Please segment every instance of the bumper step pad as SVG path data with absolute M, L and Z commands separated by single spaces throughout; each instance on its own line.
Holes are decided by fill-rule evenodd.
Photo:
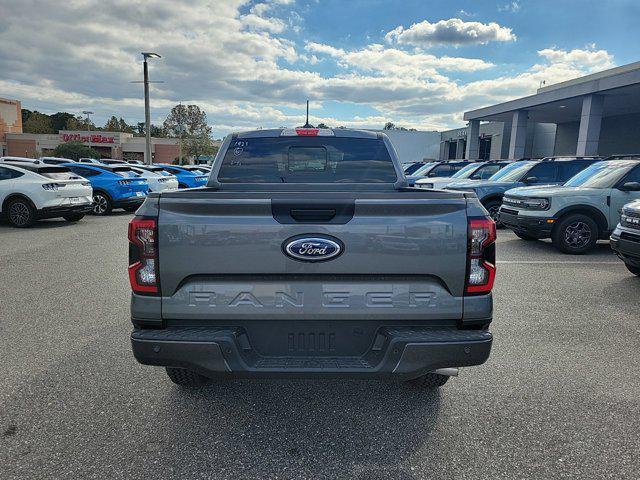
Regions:
M 370 350 L 361 356 L 264 356 L 252 349 L 242 328 L 238 327 L 222 328 L 186 327 L 156 330 L 150 329 L 135 329 L 131 336 L 134 354 L 141 364 L 188 368 L 208 376 L 259 377 L 314 377 L 318 376 L 339 377 L 390 377 L 413 378 L 439 368 L 471 366 L 484 363 L 489 355 L 493 337 L 488 331 L 464 330 L 453 328 L 380 328 Z

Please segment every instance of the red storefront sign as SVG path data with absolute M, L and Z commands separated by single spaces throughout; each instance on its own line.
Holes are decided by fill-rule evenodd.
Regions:
M 62 141 L 66 143 L 67 142 L 76 142 L 100 144 L 115 144 L 115 136 L 104 136 L 100 134 L 83 134 L 79 133 L 73 134 L 65 134 L 67 133 L 61 135 Z

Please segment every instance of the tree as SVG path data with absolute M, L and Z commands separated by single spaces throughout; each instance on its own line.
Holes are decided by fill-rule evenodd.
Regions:
M 396 128 L 395 124 L 391 122 L 386 122 L 383 128 L 383 130 L 392 130 L 396 129 Z
M 41 112 L 33 111 L 28 117 L 26 121 L 23 125 L 23 129 L 24 133 L 46 134 L 50 134 L 55 133 L 52 124 L 51 119 L 48 115 L 40 113 Z
M 97 130 L 93 122 L 87 122 L 86 118 L 78 116 L 73 116 L 67 120 L 66 130 Z
M 197 158 L 203 156 L 210 156 L 215 155 L 214 147 L 212 144 L 211 137 L 207 134 L 202 134 L 204 135 L 187 140 L 186 144 L 188 155 Z
M 134 130 L 132 126 L 128 125 L 122 117 L 120 117 L 118 122 L 119 126 L 120 132 L 129 133 L 134 133 Z
M 163 138 L 167 136 L 163 128 L 159 126 L 151 124 L 151 136 L 156 137 Z M 134 134 L 137 136 L 145 136 L 145 122 L 138 122 Z
M 33 112 L 27 109 L 22 109 L 21 111 L 22 121 L 23 127 L 29 117 L 32 113 Z
M 194 138 L 200 136 L 204 133 L 210 133 L 211 129 L 207 123 L 206 113 L 196 105 L 185 105 L 180 104 L 173 107 L 163 125 L 164 129 L 170 137 L 183 138 Z
M 54 132 L 58 132 L 66 129 L 67 123 L 70 118 L 74 118 L 73 114 L 66 112 L 58 112 L 50 116 Z
M 126 123 L 126 122 L 121 116 L 119 119 L 112 115 L 111 117 L 106 123 L 103 130 L 117 132 L 134 133 L 134 129 Z
M 317 128 L 322 129 L 326 129 L 330 128 L 330 127 L 323 123 L 321 123 L 317 125 Z
M 79 142 L 69 142 L 58 145 L 54 150 L 54 156 L 58 157 L 71 159 L 76 161 L 80 158 L 94 158 L 99 159 L 101 155 L 97 151 Z
M 120 127 L 119 121 L 118 120 L 115 116 L 111 116 L 111 117 L 106 123 L 104 127 L 104 130 L 118 132 Z
M 174 106 L 163 124 L 164 130 L 169 137 L 180 138 L 188 155 L 196 157 L 202 155 L 210 155 L 212 145 L 211 138 L 211 128 L 207 123 L 206 113 L 196 105 L 184 105 L 181 104 Z

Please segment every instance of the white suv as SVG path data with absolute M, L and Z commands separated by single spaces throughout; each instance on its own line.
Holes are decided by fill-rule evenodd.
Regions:
M 162 167 L 156 166 L 130 165 L 131 169 L 143 178 L 147 179 L 150 192 L 161 192 L 177 190 L 179 186 L 179 182 L 175 176 L 168 173 Z
M 76 162 L 74 160 L 60 157 L 40 157 L 39 160 L 42 163 L 50 165 L 56 165 L 68 163 L 72 163 Z
M 102 165 L 102 164 L 101 160 L 93 158 L 79 158 L 78 161 L 78 163 L 85 163 L 95 165 Z
M 37 164 L 41 163 L 39 160 L 25 157 L 3 156 L 4 157 L 0 157 L 0 163 L 12 162 L 13 163 L 18 163 L 23 164 L 21 163 L 32 164 Z
M 90 184 L 87 180 L 72 173 L 68 168 L 63 167 L 31 163 L 13 163 L 1 162 L 0 167 L 0 213 L 13 225 L 17 227 L 27 227 L 32 225 L 37 219 L 61 217 L 70 222 L 74 222 L 79 220 L 92 209 L 92 189 Z

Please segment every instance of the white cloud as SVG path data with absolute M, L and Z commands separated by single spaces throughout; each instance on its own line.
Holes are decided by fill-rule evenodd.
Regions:
M 377 72 L 392 75 L 409 75 L 413 77 L 430 77 L 436 79 L 444 79 L 437 71 L 449 71 L 470 72 L 483 70 L 493 67 L 491 63 L 478 59 L 445 56 L 441 57 L 421 52 L 411 53 L 394 48 L 387 48 L 379 44 L 373 44 L 359 50 L 347 51 L 327 45 L 310 42 L 306 44 L 305 49 L 320 54 L 325 54 L 335 58 L 340 65 L 346 68 L 354 67 L 367 72 Z
M 321 54 L 326 54 L 335 57 L 342 57 L 345 55 L 345 51 L 341 49 L 333 47 L 329 45 L 312 42 L 308 42 L 305 46 L 305 49 L 309 51 Z
M 312 100 L 312 122 L 355 127 L 380 127 L 387 121 L 419 129 L 447 128 L 461 125 L 463 111 L 535 92 L 542 78 L 549 84 L 613 66 L 613 56 L 592 46 L 574 50 L 551 47 L 539 51 L 539 61 L 523 71 L 504 73 L 484 59 L 434 55 L 418 49 L 405 47 L 408 36 L 393 46 L 372 44 L 353 49 L 321 43 L 298 44 L 278 32 L 291 33 L 291 17 L 298 26 L 304 20 L 291 14 L 296 8 L 287 0 L 254 3 L 243 0 L 153 0 L 142 3 L 113 0 L 108 9 L 101 9 L 99 0 L 43 4 L 37 11 L 24 2 L 13 5 L 0 29 L 0 65 L 4 66 L 0 87 L 1 96 L 22 99 L 24 107 L 52 113 L 63 110 L 77 113 L 89 108 L 99 123 L 114 114 L 134 123 L 144 119 L 141 85 L 129 82 L 142 79 L 141 50 L 157 51 L 163 57 L 150 62 L 151 79 L 166 82 L 151 86 L 152 118 L 160 122 L 176 102 L 195 103 L 204 108 L 217 136 L 234 129 L 300 125 L 306 98 Z M 332 101 L 355 105 L 372 114 L 339 117 L 322 108 Z M 341 67 L 336 74 L 334 69 L 320 69 L 333 62 Z M 465 81 L 471 71 L 484 80 Z M 68 40 L 82 38 L 81 44 Z
M 613 55 L 609 54 L 606 50 L 596 50 L 596 46 L 592 44 L 583 49 L 576 49 L 569 51 L 558 49 L 554 47 L 541 50 L 536 53 L 551 63 L 559 65 L 564 65 L 576 69 L 589 72 L 611 68 L 614 66 Z
M 407 29 L 400 25 L 385 35 L 385 39 L 391 43 L 405 44 L 423 47 L 427 47 L 435 45 L 449 45 L 458 46 L 472 44 L 485 44 L 491 41 L 507 42 L 516 40 L 516 36 L 510 28 L 504 27 L 493 22 L 486 24 L 479 22 L 466 22 L 458 18 L 453 18 L 432 23 L 426 20 L 412 25 Z
M 521 8 L 519 1 L 515 1 L 515 0 L 499 6 L 498 7 L 498 11 L 503 12 L 507 12 L 514 13 L 518 12 Z
M 604 50 L 595 50 L 595 46 L 591 45 L 586 49 L 577 49 L 569 51 L 558 49 L 553 47 L 541 50 L 536 53 L 546 62 L 534 65 L 524 72 L 514 76 L 505 76 L 493 79 L 471 82 L 457 89 L 455 94 L 470 101 L 488 104 L 535 93 L 542 80 L 548 85 L 576 78 L 591 73 L 608 69 L 614 67 L 613 56 Z
M 264 30 L 273 33 L 281 33 L 285 28 L 284 22 L 278 19 L 274 18 L 264 18 L 255 14 L 251 13 L 243 16 L 240 19 L 243 24 L 248 27 L 257 30 Z

